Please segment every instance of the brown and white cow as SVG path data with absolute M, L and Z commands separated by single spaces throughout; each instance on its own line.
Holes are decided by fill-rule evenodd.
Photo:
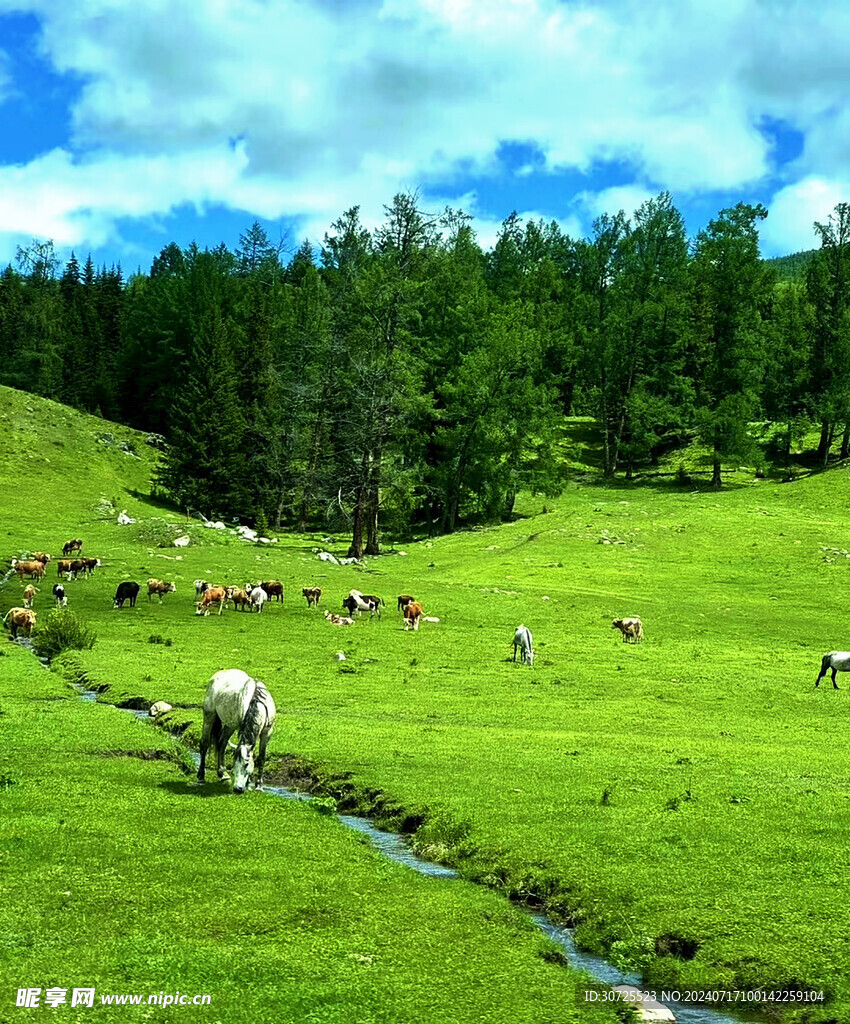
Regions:
M 12 638 L 16 638 L 18 630 L 22 629 L 27 637 L 31 636 L 32 630 L 36 622 L 37 614 L 34 610 L 18 607 L 14 607 L 8 612 L 3 620 L 5 626 L 8 620 Z
M 45 569 L 44 563 L 33 560 L 24 560 L 12 559 L 12 567 L 17 574 L 23 579 L 25 577 L 41 579 L 44 575 Z
M 322 588 L 318 587 L 311 587 L 309 588 L 302 588 L 302 595 L 306 598 L 308 607 L 318 606 L 322 592 Z
M 84 542 L 80 539 L 74 539 L 67 542 L 63 545 L 63 555 L 67 556 L 69 554 L 75 551 L 80 552 Z
M 167 582 L 157 579 L 152 578 L 147 581 L 147 593 L 149 602 L 153 594 L 157 594 L 161 605 L 163 596 L 167 593 L 176 591 L 176 585 L 172 582 Z
M 636 643 L 642 641 L 644 637 L 642 623 L 640 617 L 629 617 L 631 618 L 615 619 L 612 622 L 612 628 L 620 630 L 624 642 L 629 642 Z
M 48 553 L 42 552 L 34 552 L 32 555 L 32 560 L 39 561 L 46 565 L 51 559 L 51 557 Z
M 404 618 L 405 622 L 404 627 L 405 632 L 412 624 L 413 630 L 418 631 L 420 619 L 423 615 L 424 609 L 421 603 L 415 601 L 411 601 L 404 607 Z
M 196 615 L 201 616 L 208 616 L 212 607 L 217 604 L 219 609 L 218 613 L 220 616 L 223 610 L 228 596 L 227 588 L 216 586 L 208 588 L 203 594 L 200 601 L 196 603 Z
M 36 587 L 31 584 L 24 589 L 23 595 L 24 607 L 28 609 L 32 607 L 33 600 L 38 591 Z

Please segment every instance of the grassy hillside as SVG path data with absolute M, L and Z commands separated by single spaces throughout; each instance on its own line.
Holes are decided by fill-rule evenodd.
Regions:
M 80 536 L 105 565 L 93 578 L 69 584 L 70 603 L 99 633 L 94 649 L 62 659 L 65 672 L 107 688 L 105 700 L 166 700 L 177 706 L 168 723 L 196 737 L 204 686 L 214 670 L 235 665 L 267 681 L 279 708 L 271 759 L 281 775 L 305 774 L 348 806 L 368 806 L 420 826 L 413 840 L 419 849 L 457 864 L 465 874 L 575 920 L 583 942 L 644 973 L 653 984 L 822 990 L 828 1000 L 785 1015 L 824 1021 L 849 1017 L 845 835 L 850 822 L 850 760 L 844 740 L 846 689 L 813 688 L 823 651 L 848 647 L 842 594 L 849 566 L 847 528 L 850 477 L 844 468 L 784 485 L 767 479 L 713 493 L 648 484 L 636 488 L 571 486 L 557 502 L 526 496 L 516 523 L 421 543 L 353 568 L 318 561 L 319 538 L 287 537 L 272 548 L 233 543 L 193 544 L 182 551 L 151 546 L 149 524 L 125 528 L 91 513 L 118 455 L 94 450 L 87 474 L 56 501 L 51 471 L 35 475 L 27 502 L 12 503 L 6 526 L 7 554 Z M 194 617 L 190 582 L 197 576 L 223 582 L 280 578 L 288 598 L 258 614 Z M 323 606 L 336 610 L 350 587 L 382 594 L 389 601 L 383 619 L 334 630 L 298 596 L 303 585 L 323 586 Z M 117 581 L 152 575 L 175 581 L 178 590 L 163 601 L 115 611 L 110 605 Z M 394 597 L 413 592 L 440 623 L 424 623 L 418 634 L 403 632 Z M 534 669 L 510 663 L 512 630 L 521 621 L 535 634 Z M 610 627 L 613 616 L 642 615 L 646 643 L 624 646 Z M 118 503 L 145 519 L 162 513 L 129 496 Z M 14 472 L 12 451 L 1 460 L 4 495 Z M 45 457 L 39 432 L 28 435 L 33 459 Z M 126 464 L 140 475 L 151 458 L 146 455 Z M 8 587 L 0 598 L 5 609 L 16 596 Z M 43 406 L 32 400 L 33 416 L 43 423 Z M 66 438 L 83 427 L 68 420 Z

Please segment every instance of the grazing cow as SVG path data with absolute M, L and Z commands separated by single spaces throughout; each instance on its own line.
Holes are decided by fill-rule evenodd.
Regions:
M 821 669 L 814 686 L 818 687 L 822 678 L 826 675 L 827 671 L 831 670 L 832 683 L 834 688 L 838 689 L 836 681 L 836 673 L 840 671 L 850 671 L 850 652 L 834 651 L 825 654 L 822 659 Z
M 227 599 L 233 601 L 234 609 L 238 607 L 241 612 L 246 606 L 250 610 L 252 604 L 251 597 L 244 588 L 230 587 L 227 590 Z
M 84 542 L 80 539 L 75 539 L 67 542 L 63 545 L 63 555 L 66 556 L 75 551 L 80 552 Z
M 218 604 L 219 609 L 218 614 L 220 616 L 224 608 L 228 595 L 227 591 L 224 587 L 212 586 L 207 589 L 203 594 L 200 601 L 196 603 L 196 615 L 201 616 L 208 616 L 213 605 Z
M 322 588 L 318 587 L 312 587 L 310 588 L 302 588 L 302 595 L 306 598 L 308 607 L 318 606 L 322 592 Z
M 176 585 L 172 582 L 167 582 L 154 578 L 147 580 L 148 596 L 149 602 L 152 595 L 157 594 L 160 605 L 162 602 L 163 594 L 176 591 Z
M 261 582 L 259 585 L 266 593 L 269 599 L 272 600 L 276 599 L 282 603 L 283 599 L 284 588 L 282 582 L 278 581 L 270 581 L 266 582 Z
M 25 577 L 41 579 L 44 576 L 45 566 L 43 562 L 32 560 L 24 560 L 12 559 L 11 565 L 14 570 L 22 579 Z
M 16 607 L 9 610 L 3 621 L 4 627 L 8 620 L 12 638 L 16 638 L 18 630 L 22 629 L 27 637 L 31 636 L 32 630 L 36 622 L 37 612 L 30 609 Z
M 149 716 L 155 718 L 160 715 L 163 714 L 172 709 L 172 705 L 164 701 L 157 701 L 149 708 Z
M 403 612 L 404 608 L 416 599 L 410 595 L 398 595 L 398 610 Z
M 31 584 L 24 589 L 23 595 L 24 607 L 30 609 L 32 605 L 34 597 L 38 592 L 37 588 Z
M 419 623 L 424 611 L 422 604 L 415 601 L 411 601 L 404 607 L 404 630 L 406 631 L 411 625 L 416 632 L 419 627 Z
M 629 617 L 631 618 L 615 619 L 612 622 L 612 628 L 621 630 L 623 642 L 629 642 L 636 643 L 642 641 L 644 637 L 642 623 L 640 617 Z
M 345 617 L 334 614 L 327 610 L 324 613 L 326 620 L 331 624 L 338 626 L 354 626 L 354 619 L 350 617 Z
M 67 605 L 67 599 L 64 587 L 60 584 L 55 584 L 52 589 L 52 593 L 59 607 L 63 607 Z
M 136 600 L 140 587 L 138 583 L 131 581 L 126 581 L 119 584 L 114 599 L 114 607 L 118 608 L 123 607 L 125 601 L 129 600 L 131 608 L 135 606 Z M 59 590 L 63 590 L 63 603 L 66 599 L 64 597 L 64 588 L 58 587 L 54 587 L 54 594 Z
M 48 553 L 40 552 L 36 552 L 31 555 L 33 560 L 41 562 L 46 565 L 51 559 L 51 557 Z
M 513 661 L 516 661 L 517 650 L 519 649 L 521 653 L 521 663 L 533 666 L 533 643 L 531 631 L 521 623 L 516 629 L 513 642 L 514 648 Z

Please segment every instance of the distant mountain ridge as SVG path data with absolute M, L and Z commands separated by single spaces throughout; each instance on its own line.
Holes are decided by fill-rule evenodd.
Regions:
M 764 262 L 776 271 L 779 280 L 795 280 L 801 278 L 811 261 L 819 250 L 814 248 L 787 255 L 764 260 Z

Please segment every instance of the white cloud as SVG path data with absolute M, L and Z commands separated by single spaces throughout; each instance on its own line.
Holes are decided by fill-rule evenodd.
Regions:
M 850 181 L 827 180 L 815 177 L 809 177 L 784 188 L 775 194 L 769 208 L 769 213 L 760 230 L 760 240 L 763 256 L 775 256 L 819 247 L 820 243 L 814 231 L 814 221 L 825 223 L 838 202 L 847 202 L 850 197 Z
M 591 174 L 602 161 L 617 161 L 635 176 L 629 193 L 602 192 L 597 202 L 625 206 L 667 187 L 685 194 L 752 189 L 776 172 L 769 138 L 758 128 L 765 119 L 783 120 L 808 138 L 795 174 L 834 181 L 850 155 L 850 114 L 843 113 L 850 80 L 850 9 L 844 0 L 822 0 L 816 11 L 801 0 L 684 0 L 674 5 L 618 0 L 566 4 L 553 0 L 224 0 L 178 5 L 166 0 L 87 0 L 86 4 L 36 0 L 0 0 L 0 10 L 31 10 L 43 25 L 42 51 L 60 72 L 75 74 L 85 83 L 72 111 L 73 136 L 65 147 L 16 167 L 0 167 L 0 226 L 9 233 L 48 234 L 64 244 L 95 245 L 115 235 L 117 219 L 166 213 L 183 203 L 217 203 L 268 218 L 295 216 L 314 229 L 357 203 L 374 219 L 396 191 L 420 185 L 465 191 L 471 174 L 493 173 L 500 143 L 532 142 L 545 161 L 543 173 L 571 167 Z M 773 204 L 780 219 L 806 205 L 790 182 Z M 560 211 L 575 226 L 573 196 L 565 196 Z M 526 166 L 516 174 L 528 184 L 536 173 Z M 593 201 L 587 194 L 578 204 L 590 211 Z M 482 241 L 493 228 L 481 222 Z
M 640 185 L 630 185 L 626 186 L 616 186 L 596 192 L 586 191 L 576 196 L 576 206 L 582 211 L 588 215 L 590 219 L 594 219 L 605 213 L 615 215 L 618 211 L 623 210 L 627 218 L 631 218 L 636 210 L 645 202 L 655 197 L 657 193 L 651 191 Z

